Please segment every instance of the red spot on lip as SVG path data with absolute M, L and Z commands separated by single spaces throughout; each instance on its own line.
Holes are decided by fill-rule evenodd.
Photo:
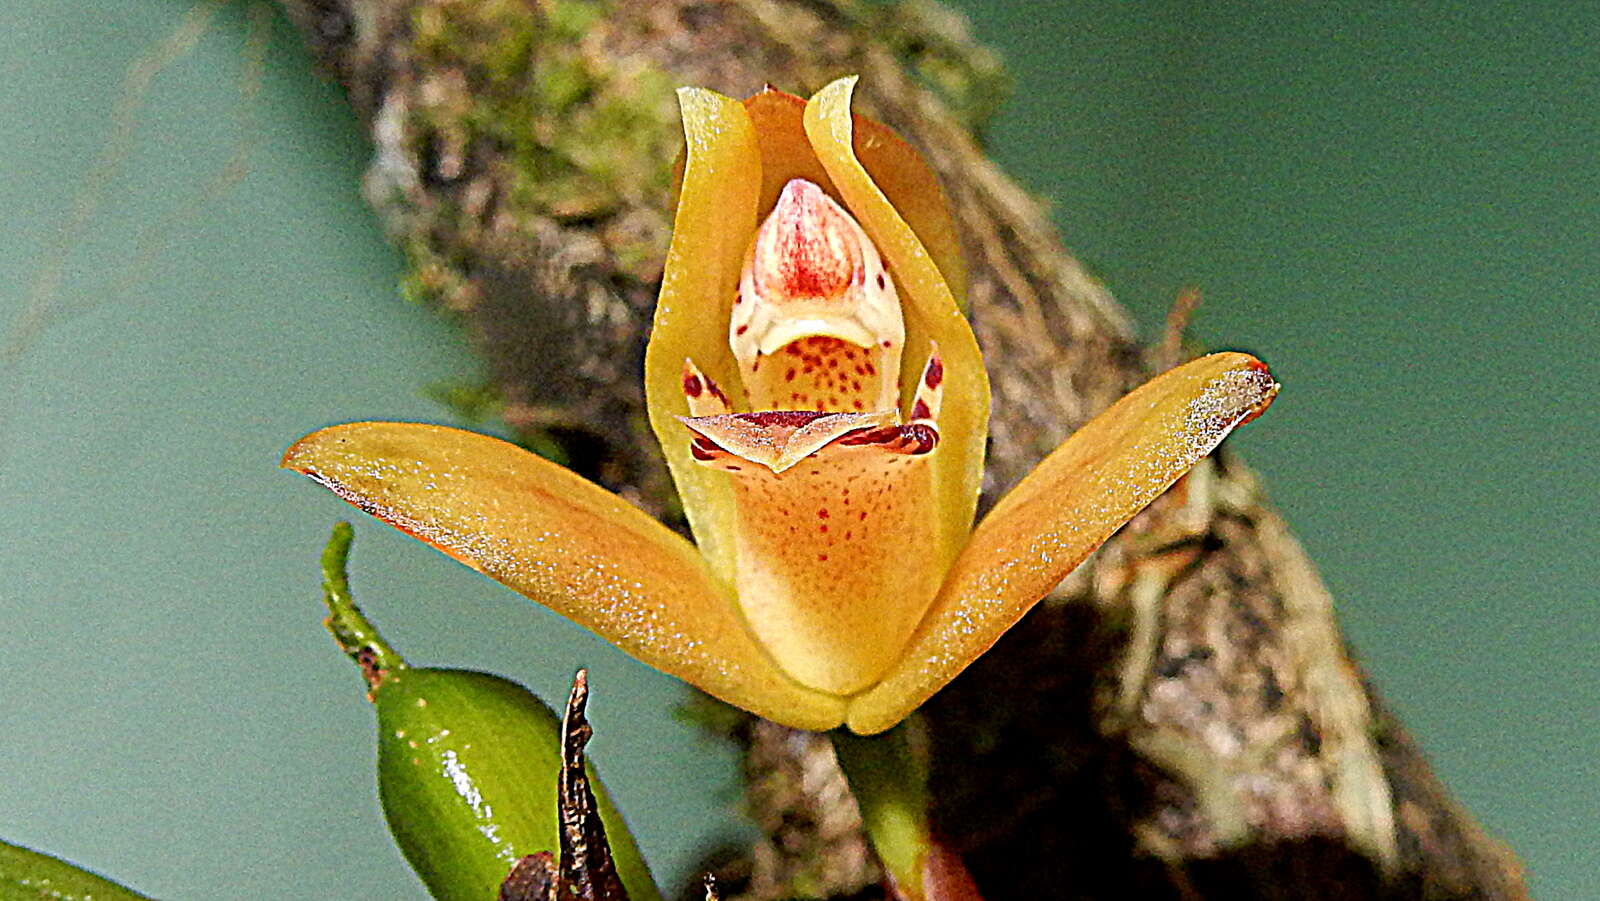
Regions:
M 747 332 L 749 327 L 748 325 L 740 325 L 736 330 L 735 335 L 741 336 Z
M 699 377 L 693 374 L 686 374 L 683 380 L 683 387 L 685 394 L 692 398 L 697 398 L 701 395 L 703 388 L 702 383 Z
M 929 389 L 936 389 L 941 384 L 943 376 L 943 368 L 942 361 L 937 358 L 933 358 L 929 364 L 924 379 L 925 383 Z
M 931 418 L 931 411 L 925 400 L 917 400 L 912 413 L 912 419 L 916 420 Z
M 938 443 L 938 431 L 927 423 L 913 423 L 901 426 L 887 426 L 875 429 L 864 429 L 849 433 L 836 440 L 842 446 L 881 445 L 898 452 L 915 455 L 930 452 Z
M 798 428 L 808 424 L 818 418 L 829 414 L 819 411 L 806 411 L 802 410 L 790 411 L 773 410 L 739 414 L 738 417 L 761 427 L 780 425 Z

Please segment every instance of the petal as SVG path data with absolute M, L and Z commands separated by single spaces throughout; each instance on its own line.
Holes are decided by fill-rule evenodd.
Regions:
M 791 726 L 820 730 L 840 723 L 843 701 L 799 686 L 784 675 L 748 633 L 729 594 L 694 547 L 633 506 L 560 467 L 498 439 L 450 428 L 406 423 L 355 423 L 314 432 L 289 449 L 281 465 L 306 474 L 357 506 L 604 637 L 641 661 L 685 680 L 726 701 Z
M 928 358 L 935 342 L 948 372 L 943 385 L 943 408 L 940 415 L 941 450 L 931 464 L 941 532 L 938 560 L 953 561 L 969 531 L 981 481 L 989 410 L 989 385 L 977 343 L 939 266 L 885 192 L 895 182 L 876 183 L 855 153 L 854 120 L 849 111 L 855 77 L 837 80 L 816 93 L 805 109 L 805 128 L 811 144 L 845 204 L 873 240 L 897 282 L 904 306 L 907 338 L 902 366 L 915 367 Z M 920 371 L 907 367 L 902 371 L 903 404 L 911 404 Z
M 730 474 L 738 501 L 736 591 L 748 627 L 783 670 L 804 685 L 833 695 L 850 695 L 875 683 L 900 655 L 937 592 L 944 569 L 925 557 L 937 536 L 929 466 L 939 439 L 933 422 L 893 425 L 893 414 L 837 414 L 779 411 L 684 420 L 696 435 L 696 457 Z
M 666 458 L 699 547 L 723 579 L 732 582 L 733 499 L 725 474 L 695 465 L 676 417 L 689 412 L 682 381 L 684 360 L 691 360 L 717 383 L 736 393 L 740 385 L 726 330 L 747 246 L 756 228 L 762 169 L 751 120 L 742 103 L 704 89 L 684 88 L 679 91 L 686 138 L 686 155 L 671 241 L 645 359 L 646 395 L 650 422 Z
M 1247 354 L 1223 353 L 1202 358 L 1163 374 L 1127 396 L 1074 434 L 1001 500 L 978 527 L 948 576 L 904 658 L 879 684 L 851 701 L 848 722 L 852 730 L 867 734 L 887 729 L 917 707 L 992 645 L 1012 625 L 1106 539 L 1211 451 L 1233 428 L 1263 411 L 1279 389 L 1263 364 Z

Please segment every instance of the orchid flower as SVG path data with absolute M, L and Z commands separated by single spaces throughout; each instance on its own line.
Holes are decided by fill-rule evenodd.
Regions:
M 965 286 L 957 233 L 934 175 L 914 150 L 885 127 L 850 112 L 854 77 L 830 83 L 807 102 L 770 89 L 741 102 L 698 88 L 679 91 L 687 144 L 671 242 L 644 368 L 648 409 L 696 539 L 693 545 L 630 504 L 550 462 L 491 437 L 430 425 L 368 422 L 325 428 L 295 443 L 282 461 L 360 507 L 615 643 L 627 653 L 733 704 L 792 727 L 877 733 L 897 723 L 970 664 L 1092 551 L 1214 448 L 1234 427 L 1264 411 L 1278 387 L 1259 360 L 1236 352 L 1203 357 L 1156 377 L 1086 425 L 1026 476 L 973 528 L 989 414 L 989 386 L 976 340 L 958 303 Z

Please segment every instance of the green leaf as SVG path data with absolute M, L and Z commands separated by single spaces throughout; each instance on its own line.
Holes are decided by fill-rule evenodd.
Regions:
M 0 841 L 0 901 L 142 901 L 151 901 L 146 896 L 54 857 Z

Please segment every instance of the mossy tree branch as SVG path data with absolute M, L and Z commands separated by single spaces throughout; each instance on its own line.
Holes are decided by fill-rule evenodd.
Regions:
M 974 325 L 991 360 L 996 410 L 986 498 L 1010 485 L 1072 430 L 1148 374 L 1149 361 L 1108 292 L 1062 249 L 1039 206 L 986 159 L 977 140 L 1004 78 L 951 12 L 921 0 L 884 5 L 841 0 L 281 0 L 320 60 L 345 86 L 376 147 L 366 193 L 409 260 L 408 289 L 460 317 L 489 362 L 502 415 L 538 445 L 560 444 L 577 469 L 670 518 L 671 491 L 641 413 L 640 356 L 669 232 L 669 167 L 680 143 L 672 87 L 692 83 L 742 97 L 769 82 L 805 94 L 838 74 L 861 73 L 863 110 L 894 126 L 925 151 L 947 186 L 967 240 Z M 925 710 L 931 739 L 934 823 L 991 898 L 1526 898 L 1514 858 L 1454 804 L 1347 654 L 1322 583 L 1242 463 L 1222 452 L 1139 518 Z M 741 880 L 723 879 L 727 896 L 850 895 L 877 880 L 826 740 L 741 719 L 758 819 L 770 833 Z

